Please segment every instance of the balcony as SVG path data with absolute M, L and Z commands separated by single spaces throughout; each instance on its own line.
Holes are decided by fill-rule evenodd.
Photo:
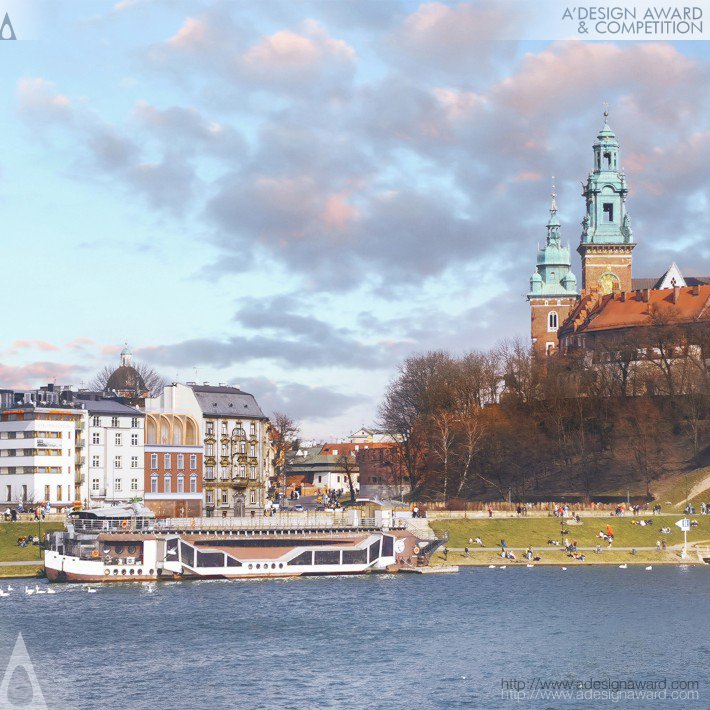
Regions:
M 248 477 L 240 476 L 233 476 L 231 480 L 233 488 L 242 489 L 248 487 L 249 481 Z

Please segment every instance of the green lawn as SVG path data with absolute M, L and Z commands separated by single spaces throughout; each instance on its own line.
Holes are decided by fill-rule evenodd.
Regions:
M 0 578 L 11 578 L 28 577 L 35 578 L 42 575 L 43 571 L 43 567 L 38 564 L 38 567 L 27 565 L 18 565 L 14 566 L 0 567 Z
M 0 523 L 0 562 L 11 561 L 22 561 L 36 559 L 40 560 L 40 552 L 38 546 L 32 545 L 22 548 L 18 547 L 17 540 L 20 536 L 39 535 L 38 522 L 23 523 Z M 46 532 L 63 530 L 65 526 L 61 523 L 41 523 L 42 538 Z M 0 574 L 4 574 L 3 568 L 0 568 Z
M 485 547 L 499 547 L 501 539 L 505 539 L 509 547 L 545 547 L 549 539 L 561 541 L 560 519 L 554 517 L 544 518 L 523 518 L 463 519 L 433 520 L 430 525 L 437 533 L 448 532 L 448 547 L 470 547 L 469 538 L 481 537 Z M 646 547 L 655 546 L 658 539 L 665 539 L 668 545 L 683 543 L 683 533 L 675 525 L 679 517 L 663 516 L 636 518 L 628 516 L 604 518 L 582 518 L 582 523 L 577 525 L 565 524 L 570 542 L 576 540 L 579 547 L 593 547 L 597 544 L 606 545 L 604 541 L 596 537 L 600 530 L 606 531 L 607 525 L 612 525 L 615 547 Z M 693 516 L 700 524 L 688 533 L 688 542 L 710 540 L 710 516 Z M 653 525 L 644 527 L 632 524 L 632 520 L 653 520 Z M 666 535 L 660 535 L 660 527 L 670 527 L 672 532 Z

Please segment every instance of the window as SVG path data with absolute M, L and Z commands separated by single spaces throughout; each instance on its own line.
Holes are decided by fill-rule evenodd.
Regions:
M 214 447 L 212 443 L 206 445 L 205 450 L 206 456 L 210 457 L 214 456 Z
M 139 426 L 139 418 L 135 417 L 131 419 L 131 427 L 134 428 L 138 428 Z
M 614 214 L 613 203 L 603 203 L 603 221 L 606 223 L 612 223 L 614 220 Z
M 138 434 L 133 433 L 135 434 L 131 434 L 131 445 L 136 447 L 139 443 L 139 439 Z
M 56 496 L 57 501 L 62 501 L 62 487 L 61 485 L 57 485 L 57 498 Z
M 115 456 L 114 461 L 114 468 L 119 469 L 122 467 L 122 457 L 120 456 Z
M 209 435 L 213 435 L 214 433 L 214 422 L 210 421 L 209 420 L 206 424 L 206 434 Z
M 320 475 L 318 475 L 318 483 L 322 483 L 322 476 Z
M 100 425 L 100 417 L 96 416 L 95 415 L 92 419 L 92 426 L 99 427 Z
M 93 432 L 92 435 L 92 443 L 95 444 L 100 444 L 100 433 L 98 432 Z
M 196 470 L 197 468 L 197 455 L 195 454 L 191 454 L 190 457 L 190 470 Z
M 207 491 L 206 494 L 206 503 L 208 504 L 212 504 L 213 502 L 213 491 Z
M 553 311 L 548 314 L 548 332 L 556 332 L 558 328 L 558 313 Z
M 226 505 L 228 502 L 228 491 L 223 489 L 221 491 L 221 503 Z
M 250 468 L 250 479 L 254 480 L 255 478 L 256 480 L 256 466 L 253 466 L 253 464 Z
M 25 502 L 27 501 L 27 494 L 28 496 L 27 489 L 27 485 L 22 485 L 22 501 Z
M 243 464 L 239 466 L 239 475 L 241 478 L 245 478 L 246 476 L 246 466 Z
M 158 476 L 154 475 L 152 476 L 151 477 L 151 492 L 153 493 L 157 493 L 158 491 Z
M 94 478 L 93 480 L 92 478 L 92 491 L 97 493 L 100 489 L 100 481 L 98 478 Z
M 117 493 L 122 491 L 122 479 L 118 478 L 115 478 L 114 483 L 114 489 Z
M 256 500 L 255 499 L 255 490 L 252 489 L 250 495 L 250 502 L 251 504 L 255 504 Z
M 12 489 L 11 485 L 6 485 L 6 499 L 7 503 L 12 501 Z
M 206 466 L 208 467 L 205 467 L 205 478 L 209 480 L 213 480 L 214 478 L 214 467 L 210 466 Z
M 177 492 L 180 493 L 184 493 L 184 476 L 182 475 L 178 475 L 177 478 Z
M 226 444 L 222 444 L 221 449 L 221 455 L 223 456 L 227 456 L 228 454 L 228 448 Z
M 250 447 L 250 452 L 249 454 L 252 458 L 256 456 L 256 453 L 255 444 L 251 444 Z
M 226 435 L 227 433 L 227 424 L 226 422 L 222 422 L 221 425 L 221 431 L 222 435 Z
M 137 491 L 138 489 L 138 479 L 136 478 L 132 478 L 131 481 L 131 491 Z
M 172 476 L 169 474 L 165 474 L 164 477 L 164 492 L 166 493 L 170 493 L 172 488 Z
M 93 455 L 92 458 L 92 464 L 91 464 L 93 468 L 97 468 L 100 467 L 100 456 L 96 455 Z
M 121 446 L 122 444 L 122 437 L 121 433 L 116 433 L 115 436 L 115 445 L 117 446 Z
M 132 456 L 131 459 L 131 469 L 135 469 L 139 467 L 139 457 L 137 456 Z
M 184 454 L 178 454 L 177 457 L 177 469 L 180 470 L 184 470 Z
M 197 491 L 197 477 L 194 473 L 190 477 L 190 484 L 189 482 L 190 489 L 190 493 L 196 493 Z
M 119 421 L 118 417 L 112 417 L 111 420 L 111 427 L 115 427 L 114 428 L 119 426 Z
M 255 436 L 256 434 L 256 424 L 253 422 L 251 422 L 250 425 L 250 434 L 251 436 Z
M 51 494 L 50 491 L 50 485 L 45 485 L 45 489 L 44 500 L 49 502 Z
M 547 342 L 546 345 L 546 354 L 549 355 L 554 351 L 555 347 L 555 346 L 554 342 Z
M 151 469 L 153 470 L 157 470 L 158 468 L 158 454 L 151 454 L 150 459 Z
M 605 169 L 607 170 L 611 170 L 612 166 L 612 161 L 611 152 L 604 152 L 603 155 L 603 164 Z
M 165 454 L 164 455 L 164 470 L 170 470 L 171 468 L 171 454 L 167 453 Z

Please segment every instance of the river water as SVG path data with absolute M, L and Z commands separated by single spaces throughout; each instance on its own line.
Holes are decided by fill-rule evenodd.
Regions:
M 682 684 L 676 707 L 710 707 L 710 568 L 675 567 L 654 569 L 605 567 L 500 569 L 468 568 L 455 575 L 382 575 L 241 582 L 214 581 L 165 583 L 148 592 L 148 585 L 123 584 L 100 587 L 94 595 L 77 585 L 54 585 L 55 595 L 25 595 L 26 580 L 10 581 L 16 590 L 0 600 L 0 679 L 20 631 L 49 708 L 406 708 L 507 707 L 583 708 L 598 707 L 660 707 L 669 703 L 671 684 Z M 603 682 L 620 680 L 666 682 L 666 699 L 605 699 Z M 552 697 L 543 685 L 552 681 L 586 684 L 587 697 Z M 10 683 L 10 700 L 19 703 L 31 695 L 25 670 L 15 672 Z

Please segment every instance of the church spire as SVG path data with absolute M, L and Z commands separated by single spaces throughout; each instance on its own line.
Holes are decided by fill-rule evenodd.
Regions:
M 620 166 L 618 141 L 608 122 L 609 110 L 605 102 L 603 115 L 604 123 L 593 146 L 594 159 L 593 170 L 589 173 L 586 183 L 582 183 L 582 194 L 586 202 L 586 213 L 582 222 L 582 232 L 578 251 L 582 257 L 583 268 L 582 283 L 583 289 L 600 286 L 603 292 L 610 292 L 615 289 L 629 290 L 631 285 L 630 268 L 631 251 L 634 246 L 629 217 L 626 212 L 626 199 L 628 192 L 625 175 Z

